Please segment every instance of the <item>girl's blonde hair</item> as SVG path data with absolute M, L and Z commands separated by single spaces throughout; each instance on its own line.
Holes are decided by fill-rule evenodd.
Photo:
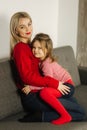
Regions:
M 32 23 L 32 20 L 29 14 L 25 12 L 18 12 L 16 13 L 11 17 L 10 24 L 10 33 L 11 37 L 10 35 L 10 40 L 11 54 L 12 52 L 12 51 L 16 43 L 20 41 L 20 37 L 16 34 L 16 29 L 18 25 L 20 17 L 21 18 L 29 18 Z
M 47 34 L 41 33 L 40 33 L 36 34 L 36 35 L 32 41 L 31 44 L 31 46 L 32 48 L 35 41 L 39 41 L 41 45 L 44 52 L 45 52 L 45 47 L 47 49 L 47 53 L 46 58 L 49 57 L 50 57 L 50 58 L 52 62 L 55 61 L 55 57 L 53 55 L 53 43 L 49 35 Z

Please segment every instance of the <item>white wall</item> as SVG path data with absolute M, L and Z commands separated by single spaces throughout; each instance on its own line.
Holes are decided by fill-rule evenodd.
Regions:
M 76 56 L 77 37 L 77 33 L 78 19 L 78 14 L 79 0 L 59 0 L 59 6 L 58 11 L 59 9 L 58 14 L 59 12 L 58 17 L 59 15 L 58 20 L 58 24 L 59 22 L 58 27 L 58 46 L 71 45 L 73 48 Z
M 26 0 L 20 0 L 22 1 L 14 0 L 0 0 L 0 59 L 2 58 L 9 57 L 10 47 L 9 41 L 10 41 L 9 29 L 9 25 L 10 19 L 13 14 L 18 11 L 26 11 L 31 15 L 33 22 L 33 29 L 34 27 L 33 37 L 36 33 L 41 32 L 48 33 L 51 37 L 52 38 L 54 43 L 54 47 L 61 46 L 68 44 L 72 45 L 75 52 L 76 50 L 77 25 L 78 6 L 78 1 L 80 0 L 30 0 L 32 1 Z
M 22 1 L 14 0 L 0 0 L 0 59 L 5 57 L 9 57 L 9 53 L 10 49 L 9 42 L 10 38 L 9 33 L 9 25 L 10 19 L 13 14 L 18 11 L 26 11 L 31 15 L 33 22 L 34 33 L 33 36 L 34 36 L 35 33 L 41 32 L 48 33 L 52 38 L 55 44 L 53 45 L 56 46 L 57 46 L 57 32 L 58 16 L 58 0 L 20 0 Z

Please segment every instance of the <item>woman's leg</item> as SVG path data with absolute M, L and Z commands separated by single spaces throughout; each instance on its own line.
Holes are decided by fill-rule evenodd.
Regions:
M 68 112 L 72 117 L 72 121 L 81 121 L 86 119 L 85 113 L 84 109 L 80 106 L 75 98 L 76 97 L 73 97 L 69 98 L 59 98 L 58 100 L 61 102 Z M 48 112 L 43 112 L 43 122 L 50 122 L 55 119 L 59 118 L 59 114 L 55 111 L 48 111 L 50 112 L 46 111 Z
M 71 116 L 60 102 L 57 98 L 61 97 L 62 95 L 59 91 L 53 88 L 45 88 L 41 90 L 40 93 L 40 97 L 46 102 L 55 110 L 60 114 L 60 118 L 57 119 L 52 121 L 53 124 L 61 124 L 69 122 L 73 119 L 72 118 Z
M 48 112 L 52 110 L 52 108 L 47 104 L 43 101 L 41 99 L 39 96 L 39 95 L 38 91 L 37 93 L 30 93 L 27 95 L 23 94 L 25 93 L 20 92 L 21 99 L 22 105 L 24 109 L 24 110 L 26 113 L 26 115 L 22 118 L 18 120 L 21 122 L 40 122 L 44 121 L 43 116 L 42 112 L 43 114 L 45 111 L 49 111 Z M 45 121 L 48 122 L 48 121 L 49 120 Z M 49 116 L 49 113 L 48 114 Z
M 52 120 L 57 119 L 60 117 L 57 113 L 56 111 L 50 111 L 48 112 L 43 112 L 42 117 L 42 121 L 45 122 L 52 122 Z M 68 112 L 72 117 L 72 121 L 82 121 L 86 119 L 87 119 L 85 116 L 85 113 L 82 112 L 82 113 L 77 112 L 73 111 L 69 110 L 71 111 L 68 110 Z
M 40 111 L 42 112 L 45 111 L 43 112 L 47 111 L 51 111 L 54 109 L 52 108 L 45 102 L 40 98 L 39 93 L 40 92 L 35 92 L 37 93 L 30 93 L 27 95 L 26 95 L 23 93 L 21 93 L 21 99 L 22 105 L 25 111 L 28 112 L 35 112 Z
M 67 98 L 72 97 L 75 91 L 75 88 L 72 84 L 66 83 L 63 84 L 67 86 L 70 88 L 70 92 L 67 94 L 63 95 L 64 99 L 66 97 Z
M 55 112 L 51 106 L 50 106 L 39 97 L 39 92 L 35 93 L 30 93 L 27 95 L 26 95 L 21 92 L 18 94 L 20 94 L 23 107 L 26 112 L 27 110 L 27 113 L 30 113 L 38 111 L 38 112 L 40 111 L 41 113 L 37 118 L 36 115 L 32 117 L 35 122 L 39 121 L 48 122 L 52 121 L 53 120 L 58 118 L 59 116 L 59 115 L 56 111 Z M 63 105 L 66 109 L 71 115 L 72 116 L 72 120 L 83 120 L 85 116 L 85 114 L 83 108 L 77 103 L 76 99 L 72 97 L 73 98 L 60 98 L 58 99 Z M 31 119 L 30 121 L 30 115 L 28 120 L 27 118 L 28 123 L 29 122 L 32 121 Z M 25 123 L 26 121 L 26 116 L 25 118 Z

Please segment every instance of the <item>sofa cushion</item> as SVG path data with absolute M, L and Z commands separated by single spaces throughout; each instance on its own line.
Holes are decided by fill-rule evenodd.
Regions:
M 86 119 L 87 117 L 87 100 L 86 102 L 87 96 L 87 85 L 81 85 L 77 87 L 76 87 L 74 96 L 75 96 L 79 104 L 82 104 L 80 105 L 84 108 L 85 112 Z
M 17 93 L 17 89 L 13 79 L 12 77 L 12 73 L 10 63 L 11 62 L 7 60 L 7 61 L 0 62 L 0 119 L 1 119 L 9 115 L 10 116 L 12 114 L 14 114 L 22 110 L 21 101 L 20 103 L 20 98 Z
M 87 121 L 85 122 L 79 122 L 81 121 L 77 122 L 71 122 L 66 124 L 60 125 L 54 125 L 50 123 L 44 123 L 36 122 L 38 123 L 31 122 L 33 123 L 21 123 L 17 121 L 4 121 L 0 122 L 0 129 L 3 130 L 87 130 Z
M 58 63 L 62 66 L 70 73 L 75 84 L 75 86 L 81 85 L 80 84 L 80 79 L 78 70 L 76 61 L 73 50 L 71 46 L 62 46 L 64 47 L 59 47 L 54 49 L 54 51 L 53 51 L 55 56 L 56 56 Z
M 12 61 L 8 60 L 6 60 L 1 62 L 0 63 L 0 119 L 5 118 L 3 117 L 10 116 L 12 114 L 18 113 L 18 112 L 23 110 L 20 99 L 19 95 L 17 93 L 17 89 L 14 81 L 13 78 L 12 72 L 14 68 L 12 68 Z M 80 84 L 80 80 L 78 71 L 76 62 L 72 48 L 69 46 L 65 46 L 67 47 L 61 47 L 54 49 L 54 53 L 57 57 L 59 64 L 60 64 L 66 69 L 70 72 L 71 75 L 76 86 L 78 86 Z M 14 71 L 15 73 L 15 70 Z

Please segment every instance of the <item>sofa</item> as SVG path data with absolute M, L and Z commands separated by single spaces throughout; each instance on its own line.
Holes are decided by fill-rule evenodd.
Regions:
M 54 125 L 48 122 L 36 122 L 38 123 L 33 122 L 29 123 L 22 123 L 17 120 L 25 115 L 25 113 L 21 104 L 21 102 L 19 94 L 18 94 L 14 78 L 13 77 L 13 71 L 15 72 L 14 66 L 12 69 L 12 60 L 11 60 L 8 58 L 3 58 L 5 59 L 0 59 L 0 130 L 41 130 L 39 129 L 44 130 L 87 130 L 87 122 L 86 118 L 84 121 L 77 121 L 68 123 L 61 125 Z M 85 67 L 78 67 L 76 61 L 75 57 L 74 52 L 71 46 L 64 46 L 62 47 L 54 48 L 53 52 L 57 59 L 59 63 L 60 64 L 66 69 L 68 70 L 72 77 L 76 87 L 75 94 L 74 96 L 76 97 L 79 103 L 85 110 L 87 116 L 87 113 L 87 75 L 87 68 Z

